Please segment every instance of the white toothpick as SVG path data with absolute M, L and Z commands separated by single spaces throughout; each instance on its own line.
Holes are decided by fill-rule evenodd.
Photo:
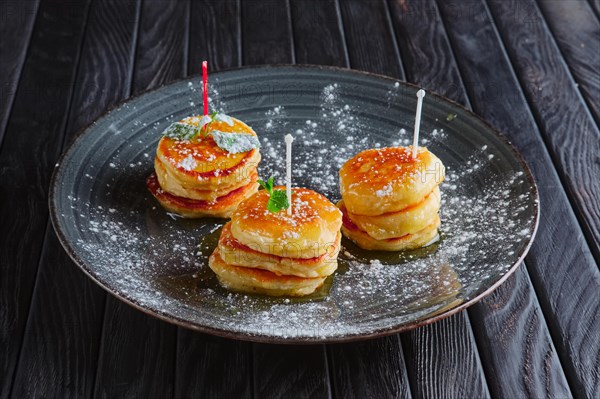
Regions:
M 290 133 L 285 136 L 286 150 L 286 192 L 289 205 L 287 209 L 288 216 L 292 214 L 292 205 L 291 190 L 292 162 L 291 151 L 292 143 L 294 139 Z
M 415 119 L 414 132 L 413 140 L 412 155 L 413 160 L 417 157 L 417 153 L 419 138 L 420 125 L 421 119 L 423 99 L 426 93 L 422 88 L 416 94 L 418 98 L 416 113 Z

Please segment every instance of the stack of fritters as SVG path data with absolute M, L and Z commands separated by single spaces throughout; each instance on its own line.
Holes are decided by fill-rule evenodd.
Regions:
M 396 251 L 421 247 L 428 244 L 437 237 L 440 220 L 438 213 L 440 205 L 440 196 L 439 185 L 444 179 L 444 167 L 441 161 L 425 148 L 419 146 L 416 158 L 412 159 L 412 147 L 390 147 L 392 148 L 371 149 L 361 152 L 346 162 L 340 170 L 340 184 L 342 199 L 338 205 L 344 214 L 342 230 L 343 234 L 362 248 L 372 250 Z
M 286 209 L 275 213 L 267 209 L 269 194 L 266 190 L 262 190 L 240 203 L 231 217 L 231 221 L 224 226 L 217 247 L 209 260 L 209 266 L 216 274 L 223 287 L 242 292 L 258 293 L 276 296 L 280 295 L 301 296 L 310 294 L 322 285 L 326 278 L 337 269 L 337 256 L 340 248 L 342 213 L 327 198 L 311 190 L 302 188 L 294 188 L 292 194 L 292 214 L 288 215 Z
M 209 133 L 214 130 L 225 133 L 257 135 L 250 127 L 235 118 L 231 118 L 232 124 L 216 120 L 207 125 L 200 133 L 187 141 L 164 136 L 159 142 L 154 163 L 155 171 L 147 180 L 147 187 L 165 209 L 187 218 L 216 217 L 229 217 L 240 202 L 257 191 L 258 183 L 257 167 L 261 157 L 258 149 L 237 153 L 231 153 L 220 148 Z M 188 117 L 179 123 L 197 127 L 201 119 L 197 117 Z

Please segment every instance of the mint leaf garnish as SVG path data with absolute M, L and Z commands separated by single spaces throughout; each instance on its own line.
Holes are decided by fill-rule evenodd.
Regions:
M 218 111 L 214 111 L 209 115 L 204 115 L 201 120 L 200 126 L 203 137 L 207 136 L 209 129 L 211 125 L 214 121 L 221 121 L 226 123 L 231 126 L 233 126 L 234 122 L 232 118 L 226 114 L 218 113 Z
M 274 185 L 274 177 L 270 177 L 266 182 L 260 179 L 259 178 L 258 182 L 262 188 L 263 187 L 270 195 L 272 193 Z
M 198 133 L 199 129 L 198 127 L 184 123 L 178 122 L 173 123 L 163 131 L 163 136 L 179 140 L 190 140 Z
M 182 122 L 174 122 L 163 131 L 163 136 L 178 140 L 182 140 L 189 141 L 199 134 L 205 137 L 212 135 L 215 142 L 220 148 L 230 153 L 237 153 L 246 152 L 260 147 L 260 142 L 256 136 L 249 134 L 224 132 L 216 130 L 210 130 L 211 124 L 215 121 L 221 121 L 233 126 L 234 123 L 232 118 L 224 114 L 220 114 L 216 111 L 211 114 L 202 116 L 199 121 L 198 126 Z
M 214 130 L 209 133 L 213 138 L 216 144 L 222 149 L 230 153 L 237 153 L 246 152 L 256 148 L 260 148 L 260 143 L 257 137 L 249 134 L 235 133 L 230 133 Z
M 283 190 L 274 190 L 274 178 L 270 177 L 266 182 L 262 180 L 258 180 L 258 183 L 269 193 L 270 197 L 267 203 L 267 209 L 272 212 L 275 213 L 279 212 L 284 209 L 288 209 L 290 205 L 287 196 L 286 192 Z
M 284 209 L 287 209 L 290 205 L 287 198 L 286 192 L 282 190 L 274 190 L 271 194 L 270 198 L 267 204 L 267 209 L 272 212 L 276 213 Z
M 227 123 L 229 126 L 233 126 L 234 124 L 234 123 L 233 119 L 229 116 L 225 114 L 222 114 L 218 113 L 214 115 L 213 120 L 215 120 Z

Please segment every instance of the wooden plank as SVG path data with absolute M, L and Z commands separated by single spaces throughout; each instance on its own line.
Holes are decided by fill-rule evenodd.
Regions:
M 600 383 L 597 366 L 600 355 L 600 319 L 596 317 L 572 317 L 572 315 L 595 315 L 600 311 L 600 273 L 567 198 L 527 103 L 509 63 L 487 9 L 483 3 L 469 3 L 468 7 L 460 2 L 438 2 L 462 74 L 470 78 L 466 85 L 474 110 L 506 134 L 521 151 L 528 161 L 537 182 L 542 206 L 540 225 L 537 236 L 527 259 L 527 264 L 540 304 L 566 375 L 574 395 L 592 397 L 597 396 Z M 464 25 L 456 15 L 468 15 L 471 22 Z
M 142 5 L 138 42 L 138 46 L 135 52 L 135 69 L 133 75 L 133 85 L 132 90 L 133 94 L 156 88 L 185 76 L 187 72 L 188 45 L 190 24 L 190 0 L 180 0 L 173 2 L 166 2 L 162 0 L 143 0 Z
M 177 346 L 175 398 L 211 398 L 215 397 L 232 398 L 252 398 L 252 377 L 253 373 L 252 356 L 252 345 L 246 342 L 231 340 L 203 334 L 180 328 L 178 332 Z
M 203 60 L 208 60 L 210 70 L 226 69 L 241 65 L 241 38 L 240 5 L 239 0 L 191 0 L 188 69 L 188 74 L 196 74 L 201 72 L 201 64 Z
M 469 318 L 462 312 L 434 324 L 401 335 L 412 392 L 415 397 L 446 397 L 483 398 L 490 397 L 485 377 L 481 369 L 481 363 L 469 322 Z
M 242 4 L 242 39 L 243 61 L 244 65 L 268 64 L 295 63 L 294 43 L 291 30 L 290 9 L 288 1 L 274 0 L 245 0 Z M 269 29 L 259 29 L 259 27 L 266 27 Z
M 326 353 L 324 345 L 298 346 L 290 346 L 253 344 L 253 397 L 278 398 L 291 397 L 326 397 L 330 395 Z M 274 1 L 261 5 L 261 1 L 244 2 L 242 16 L 243 23 L 242 42 L 244 64 L 283 63 L 294 63 L 295 59 L 289 7 L 288 2 Z M 272 40 L 262 40 L 272 36 Z
M 48 398 L 73 398 L 90 397 L 92 393 L 104 307 L 104 292 L 77 269 L 59 243 L 50 225 L 48 225 L 42 257 L 21 353 L 15 376 L 11 397 L 16 399 L 37 397 Z
M 462 83 L 462 79 L 446 35 L 435 3 L 428 1 L 413 1 L 407 2 L 389 2 L 391 16 L 402 58 L 405 67 L 407 80 L 433 90 L 463 105 L 468 106 L 468 100 Z
M 367 2 L 352 0 L 340 0 L 340 9 L 344 24 L 349 58 L 349 65 L 353 68 L 400 78 L 405 76 L 400 56 L 398 46 L 393 30 L 390 14 L 385 0 L 379 0 Z
M 358 1 L 342 1 L 340 5 L 346 26 L 365 25 L 371 39 L 360 38 L 360 30 L 346 28 L 349 58 L 354 61 L 353 67 L 370 71 L 372 67 L 378 68 L 378 72 L 398 77 L 404 80 L 404 72 L 399 55 L 390 45 L 395 46 L 395 37 L 391 28 L 391 23 L 383 23 L 389 19 L 389 11 L 385 2 L 369 3 L 369 12 L 364 8 L 365 4 Z M 428 368 L 436 365 L 440 360 L 428 356 L 431 352 L 424 352 L 412 358 L 406 358 L 407 368 L 399 359 L 403 359 L 402 348 L 395 355 L 395 361 L 377 356 L 379 346 L 392 346 L 398 340 L 397 336 L 376 340 L 363 344 L 372 348 L 365 351 L 368 355 L 365 360 L 348 357 L 342 361 L 332 353 L 332 364 L 357 363 L 368 363 L 393 370 L 395 374 L 379 374 L 379 367 L 373 367 L 356 381 L 357 386 L 367 385 L 372 378 L 387 378 L 383 386 L 403 385 L 402 395 L 410 395 L 410 390 L 406 384 L 409 379 L 413 382 L 413 394 L 431 391 L 447 391 L 455 385 L 455 381 L 445 380 L 443 374 L 436 374 L 435 378 L 425 380 L 419 377 L 419 366 L 415 364 L 418 358 L 426 359 Z M 441 346 L 452 347 L 456 335 L 468 337 L 463 346 L 455 346 L 452 355 L 464 360 L 468 366 L 461 369 L 462 374 L 458 378 L 463 382 L 465 387 L 472 386 L 474 390 L 468 394 L 477 395 L 486 392 L 484 375 L 480 363 L 471 361 L 472 357 L 477 358 L 477 347 L 469 327 L 466 314 L 462 313 L 450 321 L 445 335 L 440 335 L 435 327 L 426 327 L 415 333 L 415 337 L 421 337 L 430 334 L 436 335 L 439 339 L 430 350 L 434 354 Z M 338 386 L 345 387 L 347 380 L 356 378 L 356 373 L 345 375 L 338 371 L 345 368 L 336 366 L 336 370 L 332 372 L 333 385 L 337 395 Z M 409 62 L 406 71 L 417 78 L 416 82 L 420 84 L 423 77 L 414 68 L 415 62 Z M 406 353 L 415 353 L 419 350 L 414 345 L 415 341 L 404 339 Z M 406 36 L 416 33 L 404 31 L 404 25 L 395 24 L 406 35 L 401 38 L 412 42 L 418 39 Z M 397 9 L 392 6 L 392 19 L 397 18 Z M 424 40 L 439 39 L 430 33 Z M 471 381 L 478 381 L 483 383 L 471 385 Z M 394 381 L 386 381 L 389 377 L 397 379 Z M 374 64 L 372 57 L 380 59 Z M 356 58 L 354 54 L 361 54 Z
M 4 1 L 0 2 L 0 42 L 0 55 L 2 59 L 0 66 L 0 75 L 3 79 L 0 83 L 0 145 L 2 141 L 10 112 L 14 99 L 26 56 L 37 13 L 39 0 L 24 0 L 22 1 Z
M 339 7 L 336 0 L 291 0 L 290 2 L 295 48 L 297 62 L 304 64 L 317 64 L 339 66 L 349 66 L 349 58 L 345 44 L 344 29 L 341 23 L 341 17 Z
M 71 135 L 85 126 L 104 113 L 109 107 L 122 101 L 130 95 L 132 85 L 134 53 L 138 27 L 141 0 L 126 0 L 118 4 L 113 4 L 108 0 L 100 0 L 92 4 L 92 13 L 88 22 L 84 52 L 82 56 L 82 65 L 79 72 L 72 111 L 70 115 L 67 131 Z
M 403 53 L 415 54 L 409 58 L 407 71 L 417 83 L 441 93 L 458 102 L 470 107 L 465 88 L 435 2 L 414 1 L 406 9 L 398 4 L 392 5 L 392 13 L 399 32 L 399 43 Z M 518 391 L 520 385 L 511 380 L 513 369 L 526 376 L 527 370 L 543 368 L 550 370 L 549 374 L 557 377 L 557 381 L 548 380 L 548 387 L 566 385 L 565 379 L 555 353 L 550 353 L 548 358 L 538 357 L 533 364 L 523 362 L 494 362 L 495 358 L 488 357 L 481 360 L 486 376 L 493 376 L 486 379 L 493 394 L 496 385 L 513 387 L 513 397 L 525 397 L 528 391 Z M 492 313 L 484 314 L 489 320 L 495 320 L 497 324 L 501 324 L 502 314 L 511 314 L 513 319 L 520 320 L 529 317 L 528 308 L 541 313 L 531 283 L 522 279 L 527 277 L 517 274 L 518 284 L 524 292 L 519 297 L 503 303 L 504 307 L 499 306 L 487 308 L 490 312 L 493 310 L 501 313 L 497 316 Z M 531 350 L 538 354 L 547 349 L 546 342 L 551 341 L 548 330 L 542 318 L 533 326 L 543 339 L 531 343 Z M 492 334 L 485 335 L 479 333 L 479 325 L 475 325 L 473 330 L 477 338 L 478 349 L 493 347 L 497 337 Z M 520 331 L 515 331 L 506 339 L 518 346 L 522 339 Z M 469 315 L 482 318 L 482 311 L 476 308 L 469 310 Z M 540 392 L 534 392 L 533 396 L 543 396 L 546 390 L 540 388 Z M 492 333 L 507 335 L 506 331 L 500 329 Z M 516 295 L 519 293 L 508 290 L 507 295 Z M 503 370 L 498 373 L 491 373 L 490 370 Z M 430 22 L 422 25 L 423 19 Z M 440 69 L 444 70 L 443 74 L 438 73 Z M 507 290 L 501 286 L 500 291 Z M 432 63 L 438 67 L 431 67 Z
M 103 325 L 95 326 L 101 330 L 101 345 L 98 351 L 98 358 L 97 367 L 89 370 L 90 374 L 95 375 L 94 398 L 105 398 L 130 397 L 132 398 L 172 397 L 174 390 L 176 327 L 145 314 L 121 302 L 109 294 L 106 303 Z M 91 335 L 97 335 L 99 331 L 91 331 Z
M 374 398 L 410 398 L 411 394 L 402 346 L 398 334 L 388 338 L 370 340 L 353 343 L 330 345 L 328 347 L 330 371 L 334 398 L 353 398 L 360 399 L 369 397 Z
M 590 4 L 596 14 L 596 15 L 600 20 L 600 0 L 590 0 Z
M 547 328 L 545 321 L 524 265 L 521 265 L 511 277 L 490 295 L 470 309 L 469 313 L 476 339 L 481 344 L 477 347 L 489 377 L 487 380 L 492 396 L 501 398 L 538 397 L 571 398 L 572 395 Z
M 414 396 L 430 396 L 446 392 L 448 396 L 481 397 L 489 396 L 484 373 L 467 313 L 462 312 L 438 325 L 426 326 L 410 333 L 402 335 L 409 378 Z M 469 103 L 460 85 L 460 75 L 435 8 L 422 1 L 408 3 L 389 3 L 390 11 L 406 73 L 413 83 L 432 89 L 463 103 Z M 464 367 L 454 369 L 453 379 L 449 377 L 441 370 L 457 359 Z M 434 71 L 435 65 L 443 66 L 444 74 Z M 428 374 L 424 374 L 423 367 L 432 371 Z M 423 342 L 428 342 L 430 346 L 423 346 Z
M 481 365 L 478 352 L 473 343 L 474 339 L 468 318 L 462 312 L 428 326 L 417 329 L 401 335 L 404 344 L 405 356 L 414 397 L 451 398 L 486 398 L 490 397 L 485 377 L 481 371 Z
M 175 390 L 175 398 L 224 397 L 247 398 L 252 396 L 252 343 L 219 338 L 178 327 L 176 357 Z M 241 61 L 241 38 L 239 21 L 240 3 L 235 1 L 191 1 L 189 69 L 191 73 L 199 73 L 201 69 L 201 60 L 207 59 L 211 70 L 224 69 L 239 66 Z
M 600 178 L 600 164 L 597 160 L 597 155 L 600 151 L 600 131 L 585 104 L 535 2 L 532 0 L 490 1 L 489 6 L 495 20 L 523 89 L 528 99 L 537 122 L 567 191 L 596 259 L 600 261 Z M 522 25 L 523 15 L 527 16 L 528 24 Z M 600 54 L 598 54 L 598 63 L 596 67 L 600 67 Z M 578 143 L 575 145 L 565 145 L 565 143 Z
M 5 398 L 9 395 L 24 335 L 43 240 L 48 227 L 47 188 L 53 166 L 60 152 L 60 138 L 64 133 L 64 127 L 72 93 L 71 89 L 78 62 L 80 45 L 88 2 L 66 5 L 59 1 L 41 3 L 30 45 L 27 61 L 24 65 L 0 154 L 0 181 L 10 183 L 0 185 L 0 222 L 3 227 L 0 231 L 0 263 L 3 267 L 0 283 L 0 341 L 0 397 Z M 47 49 L 52 49 L 51 57 Z
M 340 345 L 330 345 L 328 349 L 330 374 L 332 389 L 335 397 L 393 397 L 410 398 L 411 394 L 403 351 L 398 335 L 356 343 Z M 392 28 L 387 6 L 384 1 L 368 2 L 354 1 L 340 1 L 340 10 L 346 35 L 346 43 L 339 40 L 337 46 L 347 45 L 347 50 L 338 52 L 347 52 L 349 56 L 348 64 L 342 64 L 342 66 L 394 76 L 403 79 L 404 73 Z
M 108 296 L 105 313 L 95 386 L 95 397 L 103 398 L 126 397 L 172 397 L 174 392 L 176 336 L 177 328 L 132 308 L 111 296 Z M 182 1 L 165 3 L 158 0 L 150 0 L 142 3 L 139 32 L 135 54 L 132 92 L 137 93 L 157 87 L 184 76 L 187 66 L 187 44 L 190 2 Z
M 291 345 L 254 344 L 254 397 L 261 398 L 284 398 L 291 397 L 306 398 L 310 397 L 321 398 L 330 397 L 331 393 L 328 375 L 327 364 L 324 360 L 323 355 L 325 351 L 324 345 L 313 345 L 307 346 Z
M 567 1 L 555 0 L 539 0 L 538 4 L 554 34 L 556 42 L 562 53 L 591 111 L 595 118 L 596 122 L 600 124 L 600 75 L 598 71 L 600 64 L 600 21 L 588 2 L 581 0 L 571 0 Z
M 93 387 L 105 298 L 106 294 L 70 262 L 49 228 L 46 245 L 40 260 L 38 283 L 34 292 L 25 338 L 15 378 L 12 395 L 16 398 L 29 397 L 90 397 Z M 139 13 L 139 1 L 118 2 L 100 1 L 93 4 L 90 11 L 75 87 L 74 99 L 69 118 L 67 131 L 71 134 L 77 129 L 88 123 L 105 109 L 125 97 L 130 91 L 132 60 L 131 53 L 134 47 Z M 87 20 L 81 15 L 74 15 L 72 10 L 73 4 L 69 3 L 62 12 L 81 22 Z M 43 155 L 55 161 L 58 152 L 49 152 Z M 62 134 L 47 138 L 60 144 Z M 56 55 L 48 52 L 50 45 L 43 51 L 54 59 Z M 56 16 L 57 23 L 64 24 L 62 17 Z

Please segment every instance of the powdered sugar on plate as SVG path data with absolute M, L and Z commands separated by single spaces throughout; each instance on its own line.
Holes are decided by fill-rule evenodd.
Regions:
M 223 220 L 188 220 L 169 216 L 146 190 L 143 182 L 152 169 L 152 158 L 161 128 L 190 111 L 177 111 L 177 104 L 165 110 L 148 109 L 132 104 L 92 128 L 107 134 L 78 148 L 90 159 L 86 165 L 65 160 L 63 189 L 72 192 L 61 194 L 57 216 L 76 256 L 93 277 L 129 301 L 162 316 L 212 330 L 233 332 L 245 336 L 319 340 L 360 335 L 420 320 L 454 307 L 480 294 L 498 280 L 513 266 L 532 235 L 532 212 L 536 205 L 526 175 L 507 160 L 506 150 L 496 141 L 488 142 L 462 134 L 461 117 L 449 123 L 439 117 L 425 118 L 422 128 L 422 142 L 443 161 L 446 167 L 446 180 L 442 184 L 441 239 L 425 249 L 401 254 L 362 251 L 344 240 L 339 260 L 340 267 L 324 289 L 311 297 L 303 299 L 259 297 L 229 292 L 219 286 L 206 260 L 214 248 Z M 261 177 L 275 176 L 276 183 L 283 183 L 285 153 L 284 134 L 294 134 L 293 160 L 294 166 L 293 185 L 306 187 L 322 193 L 333 202 L 339 200 L 338 171 L 345 161 L 363 149 L 411 144 L 412 112 L 398 108 L 394 103 L 402 101 L 401 85 L 391 84 L 376 95 L 365 92 L 363 102 L 354 99 L 356 89 L 342 79 L 321 84 L 310 107 L 307 102 L 276 95 L 259 101 L 260 107 L 236 102 L 239 91 L 217 84 L 210 95 L 216 108 L 248 123 L 257 133 L 261 142 L 262 161 L 258 169 Z M 176 101 L 186 104 L 197 95 L 196 85 L 183 82 Z M 166 116 L 159 120 L 147 119 L 161 113 Z M 125 118 L 120 112 L 139 116 Z

